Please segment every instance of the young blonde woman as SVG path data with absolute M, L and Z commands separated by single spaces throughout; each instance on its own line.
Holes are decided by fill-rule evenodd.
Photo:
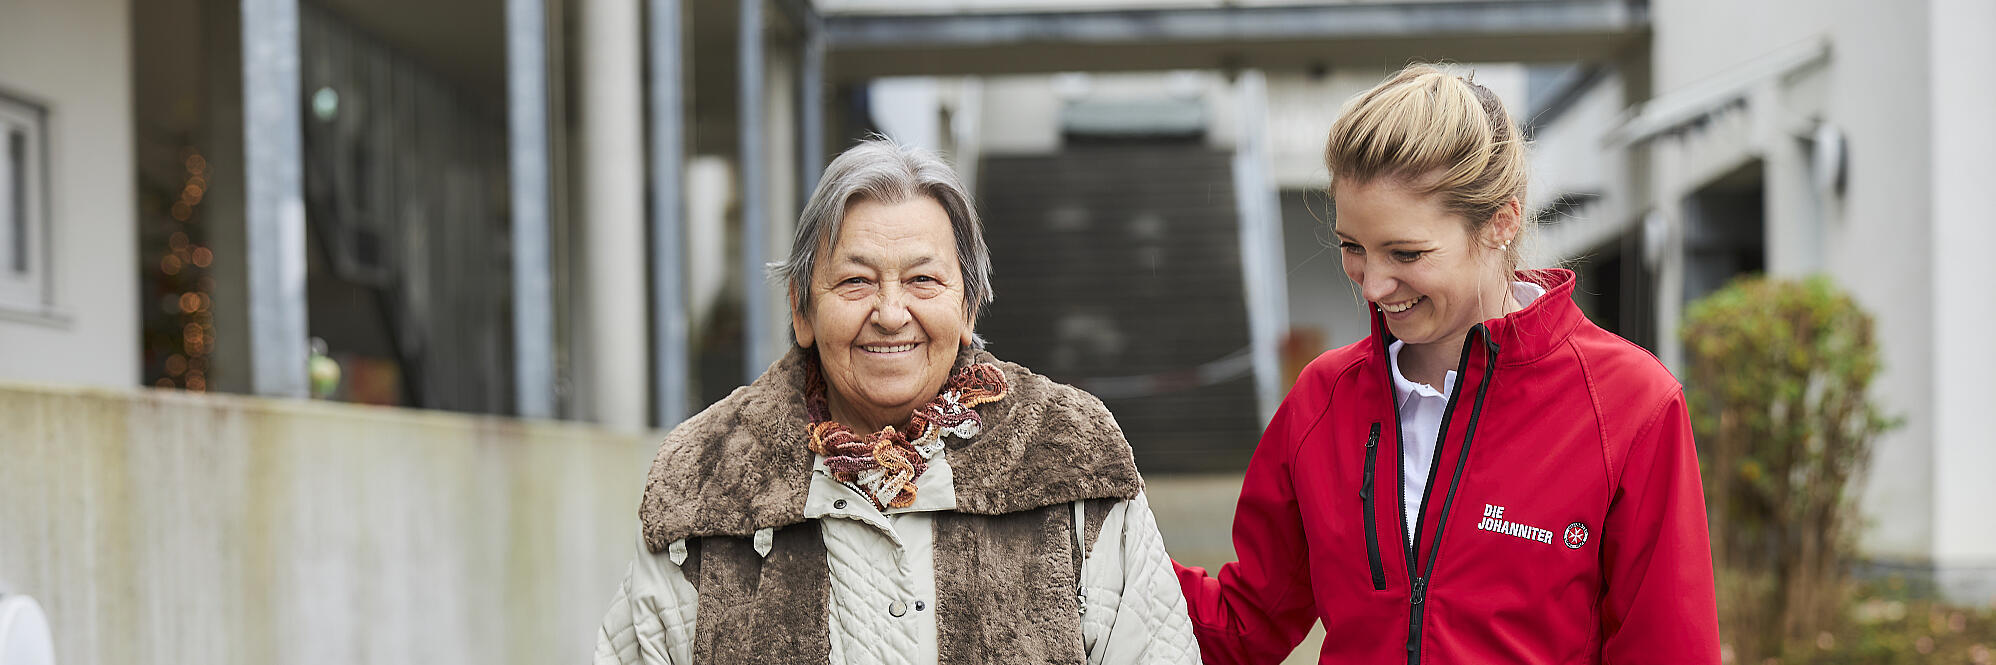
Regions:
M 1325 353 L 1307 367 L 1269 425 L 1247 471 L 1233 529 L 1238 560 L 1210 578 L 1202 569 L 1177 566 L 1205 663 L 1272 663 L 1284 658 L 1318 619 L 1328 631 L 1320 657 L 1324 663 L 1718 663 L 1719 653 L 1711 562 L 1701 484 L 1681 386 L 1648 352 L 1588 322 L 1573 302 L 1574 274 L 1564 270 L 1518 271 L 1527 176 L 1524 140 L 1498 98 L 1480 85 L 1429 65 L 1407 68 L 1349 103 L 1331 130 L 1326 152 L 1343 268 L 1369 304 L 1374 334 L 1359 343 Z

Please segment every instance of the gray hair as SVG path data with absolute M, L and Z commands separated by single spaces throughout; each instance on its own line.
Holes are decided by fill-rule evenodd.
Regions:
M 971 197 L 955 170 L 933 152 L 876 135 L 845 151 L 828 165 L 800 216 L 789 259 L 768 265 L 771 278 L 785 281 L 797 313 L 808 315 L 811 298 L 809 283 L 818 260 L 820 247 L 828 247 L 837 238 L 848 206 L 857 200 L 869 200 L 892 205 L 921 194 L 935 199 L 948 214 L 957 251 L 964 289 L 966 316 L 973 321 L 994 297 L 990 282 L 991 263 L 980 220 Z

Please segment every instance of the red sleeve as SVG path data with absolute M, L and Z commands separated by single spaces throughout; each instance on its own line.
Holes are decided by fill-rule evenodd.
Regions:
M 1684 400 L 1681 392 L 1660 406 L 1632 443 L 1603 530 L 1602 564 L 1606 576 L 1602 613 L 1602 662 L 1608 665 L 1675 664 L 1718 664 L 1720 660 L 1712 559 L 1700 473 Z
M 1208 577 L 1204 569 L 1173 563 L 1188 604 L 1204 662 L 1210 665 L 1276 663 L 1287 657 L 1308 631 L 1317 615 L 1312 597 L 1304 535 L 1290 469 L 1290 459 L 1298 440 L 1318 414 L 1301 414 L 1300 401 L 1294 393 L 1279 410 L 1251 458 L 1235 513 L 1233 543 L 1240 560 L 1222 567 L 1217 578 Z

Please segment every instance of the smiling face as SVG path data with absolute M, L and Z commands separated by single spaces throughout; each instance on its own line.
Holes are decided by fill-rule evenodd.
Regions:
M 806 312 L 793 312 L 793 329 L 800 347 L 815 348 L 828 386 L 827 398 L 835 419 L 857 430 L 872 431 L 906 421 L 915 408 L 935 397 L 947 379 L 960 348 L 971 343 L 973 324 L 966 313 L 964 288 L 949 215 L 932 197 L 918 195 L 893 205 L 860 198 L 849 205 L 830 247 L 823 247 L 810 281 L 810 304 Z
M 1424 194 L 1397 180 L 1382 178 L 1365 183 L 1335 185 L 1336 232 L 1339 239 L 1344 273 L 1361 288 L 1363 297 L 1384 310 L 1387 327 L 1394 336 L 1410 345 L 1457 344 L 1475 323 L 1504 315 L 1510 278 L 1505 253 L 1498 247 L 1508 243 L 1518 228 L 1515 206 L 1506 206 L 1480 232 L 1472 233 L 1462 217 L 1445 209 L 1438 196 Z

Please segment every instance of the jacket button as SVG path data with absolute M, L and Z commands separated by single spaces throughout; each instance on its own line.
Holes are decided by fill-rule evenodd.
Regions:
M 847 504 L 847 501 L 843 499 L 838 499 L 833 502 L 833 508 L 841 510 L 845 508 Z
M 904 616 L 907 611 L 907 606 L 903 603 L 899 601 L 893 601 L 889 607 L 889 613 L 896 618 Z
M 919 612 L 925 610 L 926 606 L 925 602 L 919 600 L 914 603 L 915 610 Z

